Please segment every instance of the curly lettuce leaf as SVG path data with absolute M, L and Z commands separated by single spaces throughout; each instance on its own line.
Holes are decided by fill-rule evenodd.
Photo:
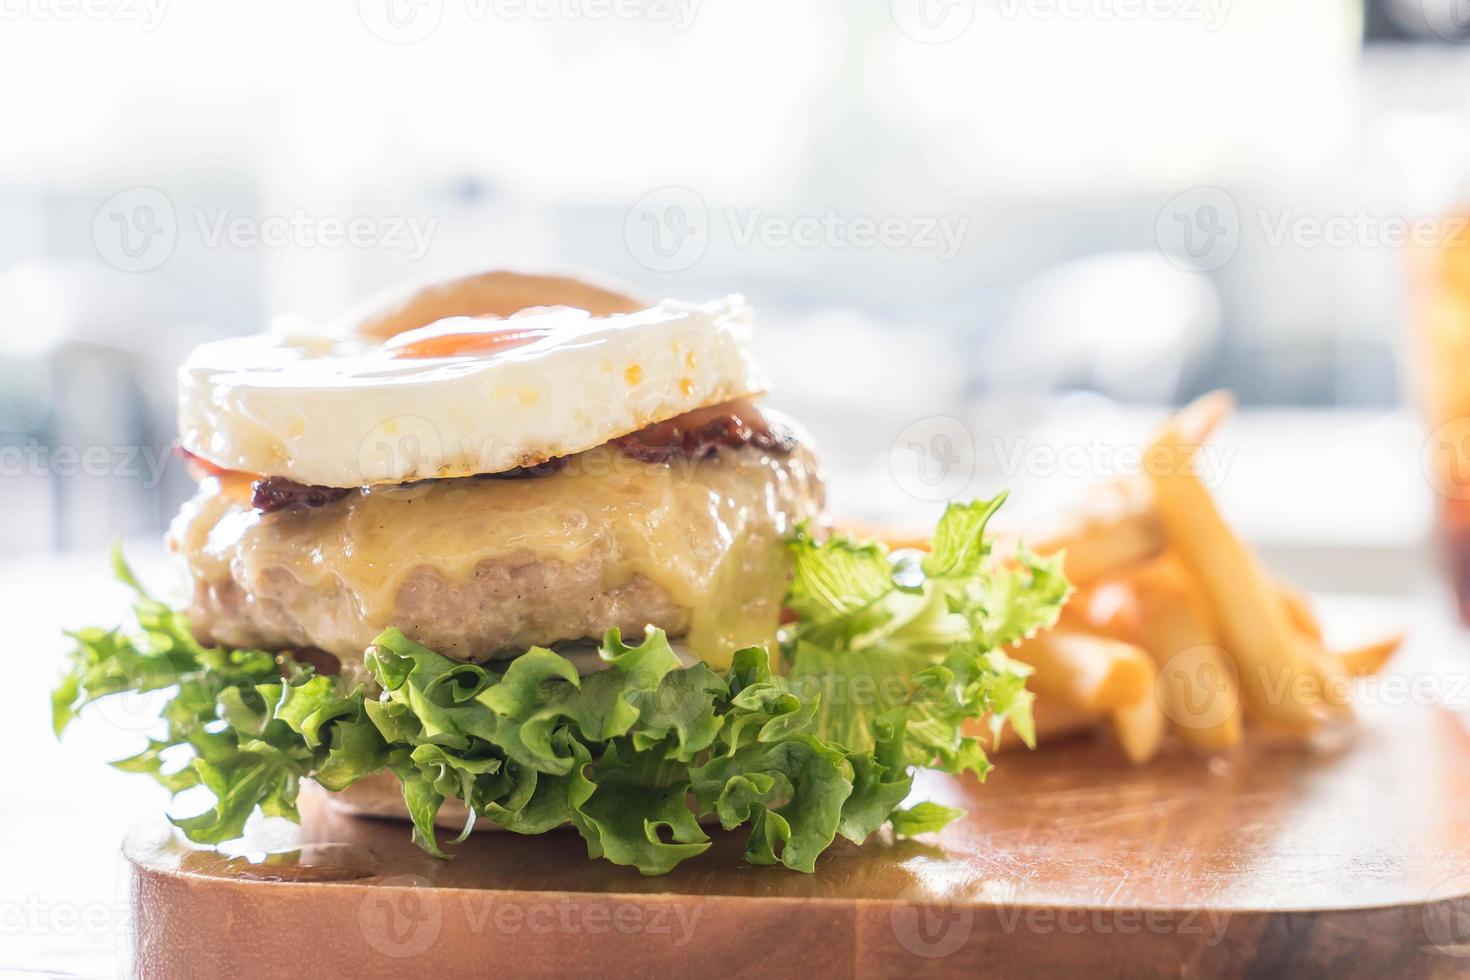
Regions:
M 202 785 L 216 798 L 213 807 L 195 816 L 172 820 L 192 841 L 216 845 L 239 837 L 254 811 L 295 819 L 300 780 L 312 776 L 331 788 L 342 788 L 383 767 L 387 754 L 379 737 L 364 737 L 365 718 L 363 689 L 347 690 L 339 679 L 321 676 L 262 651 L 205 648 L 196 642 L 184 616 L 148 595 L 116 550 L 112 559 L 117 577 L 135 591 L 136 631 L 85 629 L 70 634 L 75 641 L 70 670 L 53 694 L 53 726 L 59 736 L 87 703 L 116 693 L 172 690 L 159 718 L 163 737 L 150 739 L 146 749 L 115 764 L 119 769 L 149 774 L 173 794 Z M 188 759 L 180 767 L 169 762 L 180 753 Z
M 882 733 L 891 740 L 900 732 L 904 765 L 984 776 L 990 765 L 979 739 L 965 731 L 966 722 L 986 716 L 995 734 L 1008 722 L 1029 745 L 1034 737 L 1024 666 L 1007 659 L 999 649 L 1053 625 L 1071 589 L 1061 572 L 1061 557 L 1044 561 L 1022 550 L 1011 561 L 995 561 L 986 536 L 987 525 L 1005 498 L 949 504 L 933 536 L 931 549 L 918 564 L 886 559 L 886 583 L 880 588 L 873 568 L 851 575 L 854 554 L 870 555 L 876 549 L 836 537 L 820 543 L 800 532 L 789 545 L 794 565 L 793 593 L 806 613 L 786 637 L 785 650 L 791 662 L 786 679 L 793 689 L 818 696 L 816 734 L 858 753 L 877 753 Z M 821 583 L 820 601 L 809 583 Z
M 266 652 L 203 647 L 195 641 L 184 617 L 148 595 L 118 555 L 117 576 L 136 590 L 136 630 L 78 630 L 70 669 L 53 694 L 53 722 L 58 734 L 93 700 L 124 692 L 168 690 L 157 738 L 117 767 L 151 775 L 174 794 L 202 787 L 214 796 L 213 807 L 174 822 L 190 840 L 213 845 L 239 837 L 253 812 L 295 819 L 299 784 L 308 778 L 335 792 L 374 772 L 392 771 L 401 783 L 416 842 L 434 855 L 447 856 L 436 822 L 445 800 L 461 800 L 472 815 L 457 844 L 479 819 L 530 835 L 569 825 L 583 837 L 589 855 L 658 875 L 709 848 L 704 822 L 747 831 L 745 859 L 809 872 L 838 836 L 859 843 L 886 826 L 897 836 L 937 831 L 958 813 L 924 801 L 905 808 L 917 767 L 984 775 L 990 763 L 969 724 L 984 717 L 1031 737 L 1025 671 L 997 649 L 1052 623 L 1069 590 L 1056 564 L 1025 555 L 996 562 L 983 535 L 999 499 L 949 507 L 923 561 L 895 560 L 881 547 L 797 531 L 789 543 L 794 574 L 788 604 L 799 619 L 782 637 L 786 671 L 778 674 L 764 648 L 738 651 L 728 672 L 682 665 L 663 632 L 652 628 L 634 645 L 611 630 L 599 646 L 604 669 L 584 677 L 553 649 L 534 648 L 508 662 L 484 666 L 452 660 L 390 628 L 364 654 L 365 682 L 356 684 Z

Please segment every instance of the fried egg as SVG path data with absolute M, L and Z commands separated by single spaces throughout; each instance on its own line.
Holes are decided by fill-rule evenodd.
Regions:
M 505 319 L 455 316 L 386 340 L 295 330 L 209 343 L 195 350 L 178 372 L 182 448 L 224 469 L 330 487 L 355 487 L 502 472 L 591 449 L 626 434 L 699 408 L 761 393 L 767 385 L 754 360 L 752 311 L 741 297 L 733 296 L 701 305 L 669 301 L 641 312 L 600 317 L 567 307 L 532 309 Z

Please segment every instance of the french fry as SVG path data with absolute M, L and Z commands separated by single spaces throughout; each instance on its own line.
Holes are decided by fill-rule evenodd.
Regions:
M 1045 556 L 1065 551 L 1064 571 L 1074 586 L 1083 586 L 1116 576 L 1160 553 L 1166 545 L 1166 537 L 1146 485 L 1136 480 L 1120 480 L 1106 484 L 1089 494 L 1083 507 L 1048 527 L 1034 528 L 1023 540 L 1036 553 Z M 1014 548 L 1015 538 L 1001 535 L 996 549 L 1000 553 Z
M 1322 701 L 1328 706 L 1341 712 L 1351 713 L 1351 703 L 1352 677 L 1338 655 L 1326 649 L 1318 639 L 1303 634 L 1299 636 L 1301 647 L 1312 663 L 1320 679 Z
M 1161 553 L 1167 542 L 1146 486 L 1136 481 L 1115 481 L 1089 496 L 1087 508 L 1022 535 L 1010 530 L 997 532 L 992 548 L 996 555 L 1011 555 L 1022 542 L 1038 555 L 1049 556 L 1065 550 L 1064 571 L 1074 586 L 1083 586 L 1119 575 Z M 908 528 L 894 528 L 856 519 L 841 519 L 833 523 L 836 532 L 858 540 L 878 540 L 891 550 L 912 549 L 927 551 L 931 543 L 925 534 Z
M 1047 745 L 1098 727 L 1106 720 L 1103 714 L 1081 710 L 1046 699 L 1039 698 L 1032 704 L 1037 747 Z M 1026 747 L 1014 730 L 1006 726 L 995 746 L 996 753 Z M 969 734 L 988 735 L 988 722 L 981 721 L 967 726 Z
M 1403 634 L 1397 634 L 1377 642 L 1339 652 L 1338 657 L 1341 661 L 1345 670 L 1352 676 L 1363 676 L 1377 673 L 1399 648 L 1404 640 Z
M 1082 586 L 1115 577 L 1161 554 L 1168 543 L 1167 527 L 1162 523 L 1149 481 L 1142 476 L 1111 481 L 1091 491 L 1080 508 L 1065 523 L 1027 539 L 1033 550 L 1044 556 L 1065 550 L 1064 570 L 1074 586 Z M 1234 398 L 1228 391 L 1218 390 L 1196 400 L 1174 417 L 1175 428 L 1182 434 L 1183 466 L 1191 462 L 1196 452 L 1234 408 Z
M 1196 449 L 1208 440 L 1221 423 L 1232 413 L 1235 407 L 1235 399 L 1232 393 L 1224 389 L 1218 389 L 1200 397 L 1177 413 L 1173 419 L 1173 424 L 1186 446 Z
M 1161 709 L 1181 739 L 1202 750 L 1217 751 L 1233 747 L 1243 739 L 1238 672 L 1232 658 L 1221 648 L 1218 628 L 1198 585 L 1172 554 L 1146 567 L 1133 577 L 1142 647 L 1150 653 L 1161 672 L 1156 688 Z
M 1055 628 L 1023 642 L 1009 653 L 1016 659 L 1031 666 L 1034 671 L 1026 683 L 1038 697 L 1087 712 L 1104 713 L 1135 704 L 1150 694 L 1155 670 L 1147 654 L 1134 645 L 1065 628 Z
M 1165 730 L 1165 717 L 1157 699 L 1151 693 L 1136 703 L 1114 710 L 1111 715 L 1115 734 L 1125 753 L 1133 764 L 1141 765 L 1151 760 L 1160 748 Z
M 853 518 L 834 520 L 832 528 L 833 532 L 858 541 L 876 540 L 892 551 L 905 550 L 917 550 L 928 551 L 930 547 L 930 540 L 927 532 L 909 527 L 896 528 L 865 520 Z
M 1324 713 L 1320 700 L 1322 680 L 1272 585 L 1261 574 L 1255 556 L 1227 527 L 1208 491 L 1186 461 L 1191 453 L 1177 424 L 1168 422 L 1149 450 L 1148 476 L 1163 524 L 1176 551 L 1201 588 L 1216 618 L 1224 644 L 1236 661 L 1241 688 L 1249 708 L 1283 727 L 1304 732 L 1316 728 Z
M 1278 582 L 1278 591 L 1292 625 L 1303 635 L 1320 642 L 1323 636 L 1321 625 L 1311 606 L 1310 598 L 1298 588 L 1287 583 Z
M 1139 611 L 1134 591 L 1128 583 L 1121 581 L 1106 581 L 1092 587 L 1074 592 L 1062 610 L 1061 619 L 1064 624 L 1109 638 L 1137 644 L 1139 640 Z

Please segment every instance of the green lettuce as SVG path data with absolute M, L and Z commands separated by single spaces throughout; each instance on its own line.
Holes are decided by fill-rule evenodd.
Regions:
M 598 648 L 606 669 L 584 676 L 556 651 L 536 647 L 508 662 L 483 666 L 451 660 L 390 628 L 366 652 L 361 682 L 316 673 L 309 665 L 261 651 L 204 647 L 195 640 L 183 615 L 151 597 L 117 555 L 117 576 L 136 590 L 136 629 L 77 630 L 70 670 L 53 693 L 53 723 L 58 736 L 88 702 L 121 692 L 169 691 L 156 739 L 116 767 L 149 774 L 174 793 L 202 786 L 214 796 L 211 809 L 173 821 L 191 841 L 213 845 L 239 837 L 253 812 L 297 819 L 296 796 L 305 778 L 336 792 L 385 769 L 399 778 L 417 842 L 434 855 L 446 856 L 434 822 L 445 800 L 461 800 L 475 819 L 531 835 L 570 825 L 581 835 L 591 856 L 659 875 L 710 847 L 702 822 L 747 829 L 746 860 L 809 872 L 838 835 L 859 844 L 886 825 L 896 836 L 938 831 L 960 812 L 925 801 L 905 808 L 918 767 L 984 776 L 990 763 L 967 722 L 987 717 L 995 734 L 1008 721 L 1029 744 L 1032 734 L 1025 670 L 998 649 L 1054 622 L 1069 590 L 1057 560 L 1043 561 L 1023 552 L 1006 561 L 994 561 L 984 531 L 1001 498 L 948 507 L 922 560 L 799 528 L 788 542 L 793 578 L 787 604 L 798 620 L 782 634 L 779 672 L 765 648 L 739 650 L 726 671 L 682 665 L 663 632 L 651 627 L 635 646 L 611 630 Z

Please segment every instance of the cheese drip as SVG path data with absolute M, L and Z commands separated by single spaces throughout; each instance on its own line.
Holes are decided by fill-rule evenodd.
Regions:
M 604 448 L 571 457 L 565 469 L 551 476 L 517 479 L 467 478 L 361 491 L 321 509 L 262 514 L 252 509 L 229 479 L 208 479 L 176 520 L 171 537 L 196 583 L 196 599 L 233 587 L 246 598 L 235 616 L 249 618 L 262 595 L 278 602 L 309 643 L 340 656 L 357 656 L 382 629 L 393 626 L 403 584 L 419 569 L 431 569 L 451 587 L 469 582 L 486 562 L 531 560 L 569 565 L 597 558 L 605 591 L 616 590 L 640 577 L 665 591 L 688 615 L 687 647 L 714 667 L 728 666 L 733 651 L 749 644 L 772 647 L 788 576 L 783 540 L 797 520 L 819 516 L 822 490 L 810 456 L 803 450 L 780 458 L 743 450 L 693 463 L 643 464 Z M 256 641 L 271 641 L 268 629 Z

